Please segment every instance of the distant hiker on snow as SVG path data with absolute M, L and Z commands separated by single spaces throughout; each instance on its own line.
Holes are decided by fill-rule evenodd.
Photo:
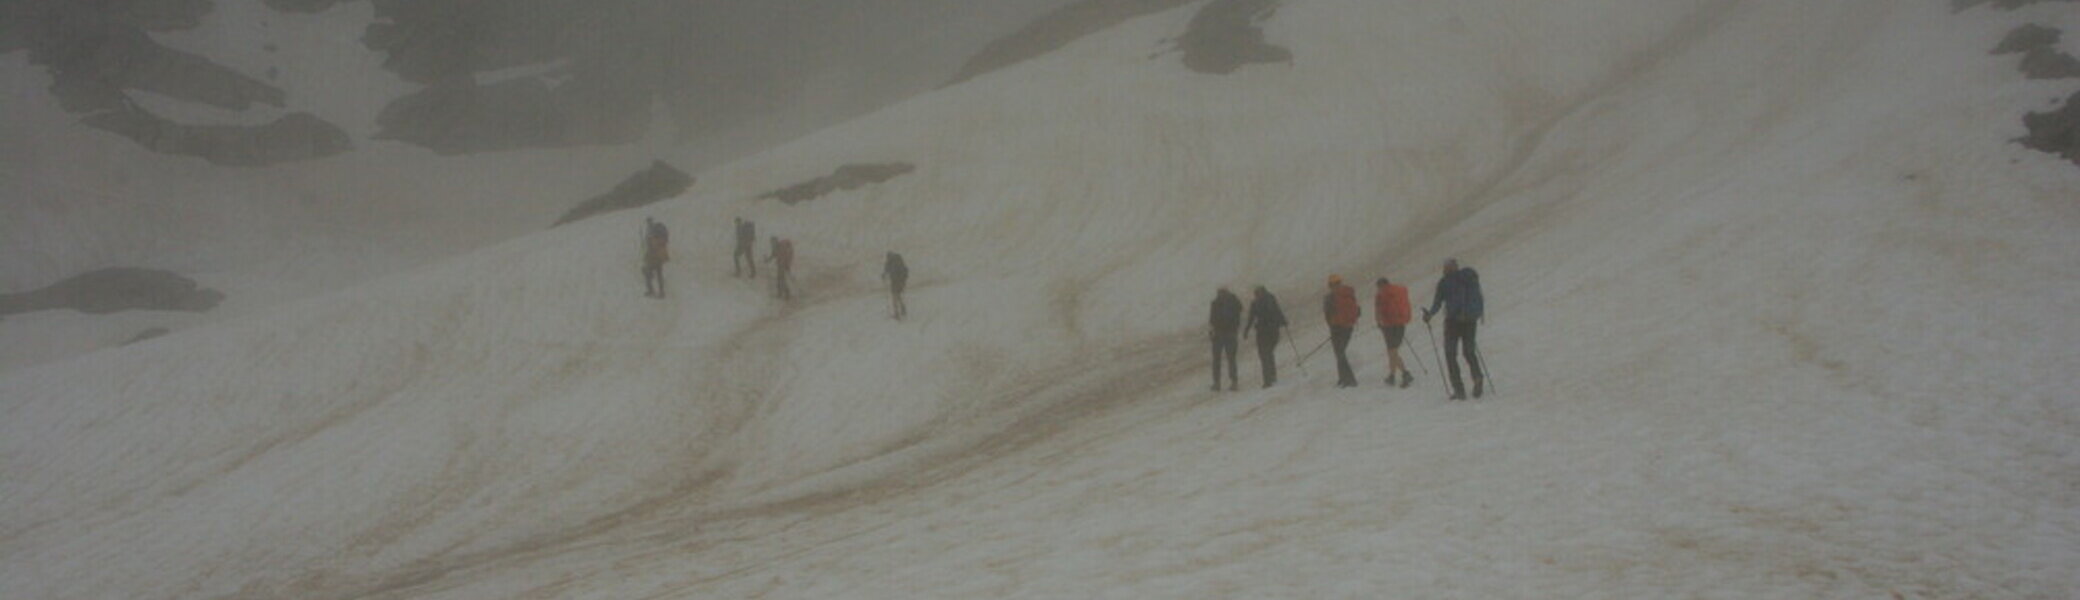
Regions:
M 1230 391 L 1239 388 L 1236 360 L 1238 345 L 1237 337 L 1242 324 L 1243 306 L 1239 298 L 1226 287 L 1221 286 L 1211 304 L 1209 324 L 1213 353 L 1213 390 L 1219 392 L 1223 358 L 1226 362 Z
M 1360 308 L 1353 289 L 1345 284 L 1339 275 L 1331 275 L 1328 280 L 1329 292 L 1323 297 L 1323 314 L 1331 330 L 1331 340 L 1338 367 L 1338 387 L 1354 387 L 1358 385 L 1354 371 L 1348 360 L 1346 352 L 1354 327 L 1360 316 Z
M 1244 325 L 1242 336 L 1247 339 L 1253 331 L 1257 336 L 1256 346 L 1261 365 L 1263 387 L 1270 388 L 1276 381 L 1276 366 L 1275 351 L 1282 329 L 1288 324 L 1276 298 L 1264 287 L 1260 285 L 1253 288 L 1253 298 L 1249 306 L 1247 320 Z
M 1474 384 L 1472 395 L 1476 399 L 1483 395 L 1484 372 L 1478 358 L 1477 326 L 1483 315 L 1483 299 L 1477 273 L 1471 268 L 1461 268 L 1455 258 L 1444 262 L 1442 269 L 1443 274 L 1436 287 L 1432 305 L 1422 312 L 1426 326 L 1442 304 L 1445 313 L 1444 356 L 1447 361 L 1449 380 L 1452 391 L 1451 400 L 1466 400 L 1458 362 L 1462 347 Z
M 738 216 L 735 220 L 735 249 L 733 255 L 733 276 L 743 277 L 748 267 L 749 277 L 756 279 L 756 260 L 753 253 L 756 234 L 755 224 Z
M 1381 277 L 1376 281 L 1377 289 L 1375 308 L 1376 320 L 1384 338 L 1389 360 L 1389 370 L 1386 382 L 1389 387 L 1408 388 L 1413 379 L 1412 374 L 1406 369 L 1399 351 L 1404 342 L 1406 325 L 1412 320 L 1412 310 L 1407 291 L 1404 286 L 1392 284 L 1387 278 Z M 1395 382 L 1397 372 L 1400 379 L 1399 384 Z
M 785 240 L 773 235 L 770 239 L 770 253 L 766 260 L 776 264 L 775 289 L 776 297 L 783 300 L 791 300 L 793 295 L 789 283 L 794 256 L 794 248 L 791 240 Z
M 665 296 L 665 285 L 662 266 L 669 260 L 669 232 L 665 225 L 646 216 L 643 238 L 643 257 L 641 270 L 646 284 L 646 297 L 662 298 Z
M 882 278 L 888 281 L 892 298 L 892 317 L 900 322 L 907 314 L 907 308 L 902 296 L 906 286 L 909 270 L 902 256 L 896 252 L 890 251 L 886 255 Z

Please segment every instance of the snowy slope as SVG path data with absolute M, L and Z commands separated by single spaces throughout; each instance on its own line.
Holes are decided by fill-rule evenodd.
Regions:
M 1296 62 L 1203 76 L 1158 53 L 1192 16 L 1192 7 L 1139 19 L 1040 57 L 704 174 L 693 194 L 652 211 L 676 228 L 672 300 L 641 299 L 631 263 L 636 214 L 583 222 L 259 315 L 0 377 L 0 596 L 32 598 L 991 597 L 1484 597 L 2063 598 L 2080 594 L 2080 421 L 2072 394 L 2080 309 L 2080 170 L 2012 145 L 2018 114 L 2075 83 L 2025 81 L 1987 48 L 2025 19 L 2080 27 L 2080 18 L 2052 9 L 1952 13 L 1941 2 L 1288 1 L 1263 26 Z M 1418 302 L 1447 255 L 1481 268 L 1491 314 L 1482 334 L 1503 394 L 1477 403 L 1442 403 L 1433 374 L 1408 391 L 1330 389 L 1321 357 L 1271 390 L 1208 395 L 1200 320 L 1214 285 L 1268 284 L 1281 294 L 1305 347 L 1320 338 L 1314 295 L 1326 273 L 1414 281 Z M 723 270 L 733 214 L 798 241 L 806 299 L 783 307 Z M 917 163 L 915 174 L 793 207 L 748 200 L 848 162 Z M 880 252 L 894 249 L 913 265 L 912 322 L 888 322 L 876 277 Z M 1382 377 L 1377 338 L 1360 335 L 1361 382 Z

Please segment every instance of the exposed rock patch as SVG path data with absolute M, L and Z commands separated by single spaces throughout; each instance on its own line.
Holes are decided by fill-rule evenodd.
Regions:
M 2080 60 L 2058 50 L 2056 45 L 2061 38 L 2061 32 L 2057 29 L 2035 24 L 2026 24 L 2010 32 L 1994 50 L 1993 54 L 2006 54 L 2017 53 L 2025 55 L 2018 68 L 2030 79 L 2056 79 L 2080 77 Z
M 431 86 L 393 101 L 378 116 L 380 131 L 375 138 L 403 141 L 449 155 L 530 148 L 629 143 L 641 139 L 651 121 L 649 107 L 641 98 L 609 93 L 573 92 L 548 86 L 539 80 L 523 79 L 482 86 L 465 79 Z
M 163 327 L 153 327 L 140 332 L 122 344 L 126 346 L 161 337 L 170 333 L 170 329 Z
M 2056 154 L 2080 166 L 2080 91 L 2065 99 L 2062 107 L 2046 112 L 2025 114 L 2023 121 L 2030 134 L 2016 140 L 2026 147 L 2044 152 Z
M 195 281 L 167 271 L 132 268 L 109 268 L 85 273 L 37 290 L 12 294 L 0 294 L 0 315 L 67 308 L 90 314 L 106 314 L 130 310 L 165 310 L 203 312 L 213 309 L 224 299 L 224 295 L 214 290 L 199 287 Z
M 987 73 L 1054 51 L 1076 40 L 1133 18 L 1185 5 L 1195 0 L 1086 0 L 1057 10 L 1010 35 L 992 42 L 964 65 L 947 85 L 957 84 Z
M 308 113 L 293 113 L 263 125 L 251 126 L 191 125 L 176 123 L 137 107 L 123 110 L 103 112 L 83 119 L 82 124 L 121 135 L 152 151 L 164 154 L 198 157 L 222 166 L 258 166 L 310 160 L 343 153 L 353 148 L 350 138 L 343 130 Z
M 1954 11 L 1962 11 L 1976 6 L 1990 4 L 1999 8 L 2012 10 L 2023 6 L 2045 2 L 2073 2 L 2077 0 L 1951 0 Z
M 65 110 L 85 116 L 85 124 L 121 135 L 157 152 L 201 157 L 223 165 L 257 165 L 306 160 L 343 152 L 351 147 L 344 131 L 309 114 L 298 113 L 258 127 L 190 126 L 171 122 L 136 107 L 126 91 L 149 91 L 177 100 L 237 111 L 260 106 L 284 107 L 284 91 L 199 56 L 160 45 L 148 33 L 196 28 L 213 7 L 208 0 L 130 0 L 115 2 L 85 2 L 77 0 L 18 0 L 0 5 L 0 51 L 28 50 L 30 63 L 45 68 L 52 76 L 51 92 Z
M 1272 16 L 1278 4 L 1277 0 L 1213 0 L 1199 10 L 1191 21 L 1187 31 L 1175 40 L 1176 47 L 1183 52 L 1183 63 L 1194 71 L 1212 74 L 1230 74 L 1247 64 L 1268 63 L 1290 63 L 1294 57 L 1288 49 L 1266 43 L 1260 24 Z
M 631 176 L 605 194 L 586 200 L 563 215 L 551 227 L 558 226 L 607 212 L 643 206 L 680 195 L 690 188 L 696 178 L 658 160 L 648 168 Z
M 790 205 L 823 197 L 836 191 L 857 189 L 866 185 L 882 183 L 914 171 L 916 166 L 908 163 L 897 162 L 874 164 L 850 164 L 839 167 L 832 175 L 822 177 L 760 195 L 757 199 L 774 199 Z

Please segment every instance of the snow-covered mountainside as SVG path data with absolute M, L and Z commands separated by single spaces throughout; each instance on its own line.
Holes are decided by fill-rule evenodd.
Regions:
M 2080 365 L 2067 346 L 2080 336 L 2080 168 L 2018 144 L 2024 114 L 2074 92 L 2080 80 L 2028 80 L 1993 46 L 2020 24 L 2080 28 L 2080 17 L 2058 2 L 1957 11 L 1939 0 L 1280 1 L 1247 21 L 1291 61 L 1248 63 L 1223 76 L 1188 68 L 1174 41 L 1219 0 L 1139 16 L 1041 55 L 710 171 L 684 197 L 539 233 L 306 301 L 0 377 L 0 598 L 1349 598 L 1416 597 L 2070 598 L 2080 594 Z M 1368 330 L 1352 346 L 1362 388 L 1332 388 L 1326 351 L 1267 390 L 1207 392 L 1205 314 L 1215 287 L 1263 284 L 1281 295 L 1303 351 L 1325 336 L 1316 307 L 1324 276 L 1405 281 L 1422 305 L 1445 257 L 1480 269 L 1488 313 L 1480 335 L 1499 393 L 1473 402 L 1444 402 L 1434 361 L 1409 390 L 1383 388 L 1383 347 Z M 782 304 L 727 265 L 733 216 L 796 242 L 801 299 Z M 674 227 L 669 299 L 642 297 L 634 236 L 646 214 Z M 755 198 L 857 164 L 914 164 L 904 175 L 792 204 Z M 878 267 L 888 250 L 904 253 L 912 270 L 909 321 L 890 321 Z M 1411 352 L 1432 362 L 1427 333 L 1415 331 Z
M 226 294 L 225 306 L 206 314 L 136 312 L 97 317 L 50 310 L 0 320 L 0 372 L 114 347 L 148 329 L 192 329 L 358 283 L 545 227 L 582 200 L 598 196 L 661 157 L 684 170 L 710 167 L 941 84 L 966 55 L 1060 0 L 892 0 L 866 5 L 846 0 L 797 0 L 769 3 L 690 3 L 674 0 L 475 2 L 452 0 L 127 0 L 108 2 L 21 0 L 0 5 L 0 295 L 27 293 L 91 271 L 115 267 L 170 270 Z M 300 136 L 271 123 L 318 124 L 321 135 Z

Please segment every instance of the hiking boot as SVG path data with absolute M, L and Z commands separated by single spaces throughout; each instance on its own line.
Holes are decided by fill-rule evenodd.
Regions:
M 1455 392 L 1447 399 L 1452 400 L 1465 400 L 1467 399 L 1466 395 L 1462 392 Z
M 1211 390 L 1216 392 L 1221 391 L 1221 388 L 1217 382 L 1211 385 Z
M 1484 380 L 1481 378 L 1475 378 L 1473 382 L 1474 384 L 1472 394 L 1473 398 L 1479 398 L 1483 396 L 1484 388 Z
M 1413 374 L 1404 370 L 1402 373 L 1401 381 L 1399 387 L 1404 388 L 1409 388 L 1413 380 Z
M 1229 388 L 1228 387 L 1229 391 L 1236 391 L 1239 389 L 1239 385 L 1236 381 L 1231 381 Z

